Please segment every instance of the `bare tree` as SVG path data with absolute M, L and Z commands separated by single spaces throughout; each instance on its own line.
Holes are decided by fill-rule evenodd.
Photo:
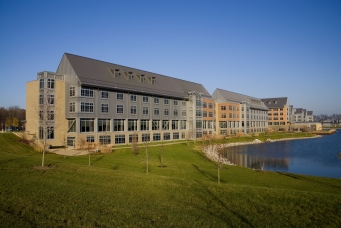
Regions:
M 136 155 L 139 153 L 139 148 L 137 144 L 138 138 L 137 134 L 135 131 L 132 136 L 132 142 L 131 144 L 132 148 L 132 152 L 135 156 Z
M 146 158 L 146 172 L 148 175 L 149 170 L 148 165 L 148 146 L 147 141 L 144 142 L 145 146 Z
M 158 155 L 160 163 L 160 167 L 163 168 L 162 158 L 164 153 L 165 148 L 164 141 L 161 141 L 161 144 L 159 144 L 159 155 Z
M 222 167 L 222 161 L 223 147 L 220 145 L 216 145 L 215 148 L 215 152 L 217 156 L 217 163 L 218 179 L 218 184 L 220 184 L 220 171 Z

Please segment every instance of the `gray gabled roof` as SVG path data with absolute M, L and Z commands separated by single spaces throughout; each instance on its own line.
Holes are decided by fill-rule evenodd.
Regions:
M 288 100 L 288 98 L 286 97 L 281 97 L 277 98 L 263 98 L 261 99 L 268 108 L 283 108 L 286 104 L 287 106 Z
M 217 88 L 214 93 L 214 94 L 218 93 L 224 98 L 226 102 L 247 103 L 248 103 L 251 108 L 256 109 L 263 110 L 267 111 L 268 109 L 264 103 L 258 98 L 253 97 L 236 93 L 234 92 L 228 91 L 221 89 Z
M 211 97 L 207 90 L 200 84 L 179 79 L 133 68 L 97 60 L 66 53 L 65 56 L 68 60 L 78 78 L 83 86 L 89 86 L 108 89 L 127 91 L 138 93 L 177 98 L 187 98 L 187 92 L 194 91 L 200 93 L 204 97 Z M 115 78 L 115 70 L 119 70 L 120 75 Z M 145 81 L 141 82 L 138 78 L 144 75 Z M 130 73 L 134 76 L 128 81 L 128 76 Z M 151 84 L 151 80 L 155 80 L 155 84 Z

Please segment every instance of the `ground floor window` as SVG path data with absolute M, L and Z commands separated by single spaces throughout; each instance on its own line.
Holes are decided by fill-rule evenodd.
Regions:
M 68 132 L 76 132 L 76 119 L 68 119 Z
M 158 120 L 152 120 L 152 130 L 159 130 L 160 128 L 160 121 Z
M 102 144 L 110 144 L 111 142 L 111 137 L 109 136 L 99 136 L 99 142 Z
M 115 135 L 115 144 L 124 144 L 125 142 L 125 135 Z
M 68 146 L 74 147 L 75 139 L 75 137 L 67 137 L 67 143 L 66 141 L 67 145 Z
M 88 142 L 92 143 L 96 140 L 94 140 L 94 136 L 87 136 L 86 138 L 86 142 Z
M 173 135 L 173 139 L 179 139 L 179 133 L 178 132 L 174 132 Z
M 147 130 L 148 132 L 149 128 L 149 120 L 141 120 L 140 123 L 140 130 L 142 131 L 146 131 Z
M 160 133 L 154 133 L 153 136 L 153 141 L 160 141 L 161 139 Z
M 180 129 L 186 129 L 186 120 L 181 120 L 180 123 Z
M 138 141 L 138 135 L 136 134 L 130 134 L 129 137 L 129 143 L 134 143 L 132 142 L 137 143 Z
M 186 133 L 184 132 L 181 133 L 181 138 L 184 139 L 186 138 Z
M 163 138 L 165 140 L 170 140 L 170 133 L 164 133 Z
M 150 134 L 142 134 L 142 142 L 149 142 L 150 140 Z
M 201 138 L 203 136 L 202 133 L 203 132 L 196 132 L 196 138 Z

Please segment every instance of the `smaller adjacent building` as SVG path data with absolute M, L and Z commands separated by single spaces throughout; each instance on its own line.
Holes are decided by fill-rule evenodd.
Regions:
M 293 107 L 289 105 L 289 102 L 287 97 L 280 97 L 278 98 L 267 98 L 261 99 L 267 107 L 269 109 L 268 114 L 268 124 L 270 128 L 276 128 L 276 130 L 282 130 L 287 129 L 290 124 L 291 124 L 290 120 Z
M 216 133 L 222 135 L 232 135 L 237 133 L 242 132 L 246 134 L 253 133 L 264 132 L 268 127 L 268 109 L 264 103 L 260 99 L 249 96 L 236 93 L 228 91 L 221 89 L 216 89 L 212 96 L 216 103 Z
M 309 122 L 313 122 L 314 120 L 313 111 L 307 111 L 306 109 L 300 108 L 295 108 L 294 111 L 294 118 L 295 122 L 305 122 L 305 121 Z

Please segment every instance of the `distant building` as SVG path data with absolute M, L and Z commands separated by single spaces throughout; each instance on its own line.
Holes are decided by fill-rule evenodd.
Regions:
M 261 99 L 267 107 L 269 109 L 268 114 L 268 123 L 269 127 L 278 130 L 288 129 L 288 127 L 291 123 L 293 106 L 289 106 L 288 98 L 286 97 L 280 97 L 278 98 L 267 98 Z
M 216 130 L 217 134 L 224 135 L 232 135 L 238 132 L 242 132 L 248 134 L 250 133 L 263 132 L 268 128 L 268 109 L 264 103 L 260 99 L 249 96 L 236 93 L 220 89 L 216 89 L 212 95 L 212 96 L 216 103 Z

